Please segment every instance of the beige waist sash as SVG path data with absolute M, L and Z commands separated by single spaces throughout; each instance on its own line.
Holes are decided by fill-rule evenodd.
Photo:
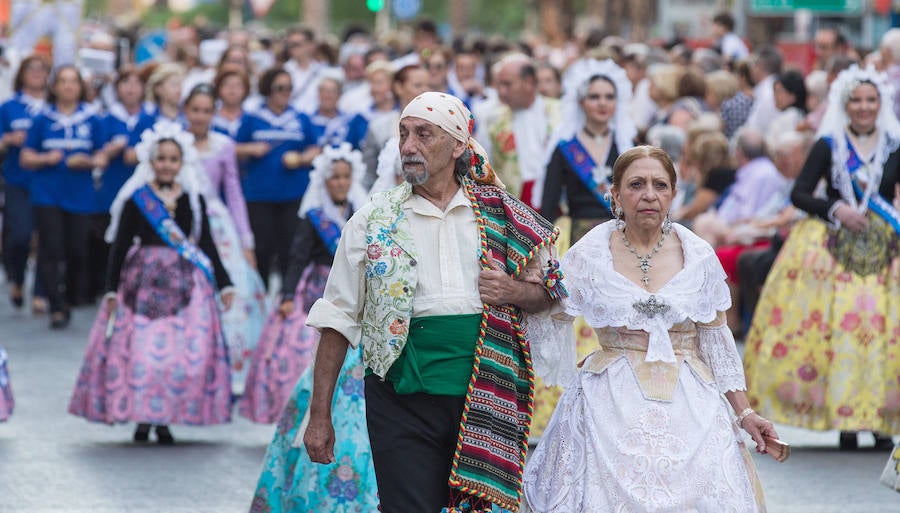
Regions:
M 645 362 L 649 336 L 644 330 L 629 330 L 621 327 L 596 329 L 601 348 L 587 356 L 580 366 L 585 372 L 601 373 L 611 364 L 621 358 L 627 359 L 646 399 L 671 402 L 682 362 L 686 362 L 706 383 L 714 383 L 714 378 L 712 372 L 699 356 L 697 327 L 692 321 L 675 325 L 668 331 L 677 361 L 672 363 L 659 361 Z

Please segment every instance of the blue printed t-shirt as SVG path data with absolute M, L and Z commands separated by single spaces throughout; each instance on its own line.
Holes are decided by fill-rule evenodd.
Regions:
M 362 114 L 350 114 L 341 112 L 334 118 L 330 119 L 321 115 L 317 112 L 311 118 L 313 128 L 314 138 L 318 146 L 338 146 L 344 142 L 350 143 L 354 149 L 360 150 L 368 128 L 368 121 Z
M 68 170 L 65 160 L 70 156 L 77 153 L 91 155 L 103 146 L 105 139 L 102 123 L 93 109 L 81 103 L 72 114 L 66 115 L 57 111 L 54 105 L 46 106 L 35 120 L 28 134 L 25 147 L 41 153 L 60 150 L 65 154 L 63 160 L 55 166 L 48 166 L 37 169 L 33 176 L 31 184 L 31 199 L 34 206 L 58 207 L 67 212 L 85 214 L 97 212 L 94 187 L 91 169 Z
M 39 114 L 44 104 L 43 100 L 31 97 L 18 92 L 0 106 L 0 137 L 9 132 L 21 131 L 28 132 L 33 124 L 33 118 Z M 3 161 L 2 171 L 3 177 L 7 183 L 27 188 L 30 184 L 32 177 L 31 171 L 20 166 L 20 156 L 21 146 L 9 146 Z
M 217 113 L 213 118 L 211 122 L 211 127 L 213 131 L 226 135 L 231 138 L 235 139 L 241 125 L 242 118 L 231 120 L 224 118 Z
M 312 124 L 307 116 L 289 107 L 279 115 L 275 114 L 264 105 L 255 110 L 244 114 L 236 139 L 237 144 L 247 143 L 266 142 L 271 145 L 271 150 L 260 158 L 252 157 L 240 162 L 243 173 L 241 184 L 247 202 L 281 202 L 294 200 L 302 197 L 309 183 L 309 173 L 311 168 L 307 166 L 294 169 L 286 169 L 282 162 L 283 155 L 289 151 L 302 151 L 315 143 Z
M 143 108 L 136 114 L 129 114 L 122 105 L 117 103 L 111 106 L 108 113 L 101 120 L 106 140 L 111 141 L 122 139 L 126 142 L 126 148 L 117 156 L 109 161 L 108 167 L 103 173 L 96 194 L 97 212 L 108 212 L 119 190 L 134 172 L 135 166 L 127 164 L 124 160 L 125 153 L 129 148 L 133 148 L 140 140 L 141 134 L 148 129 L 152 129 L 154 118 L 153 114 L 147 109 Z

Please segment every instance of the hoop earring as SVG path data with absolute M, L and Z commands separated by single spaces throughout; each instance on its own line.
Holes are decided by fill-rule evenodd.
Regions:
M 620 231 L 624 231 L 625 223 L 623 218 L 624 212 L 621 206 L 617 206 L 615 209 L 616 222 L 615 223 L 616 229 Z
M 671 233 L 673 229 L 673 221 L 672 221 L 670 213 L 667 213 L 667 214 L 662 226 L 662 233 L 667 234 Z

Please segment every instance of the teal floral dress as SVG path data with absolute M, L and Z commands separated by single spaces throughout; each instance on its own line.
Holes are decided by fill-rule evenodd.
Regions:
M 336 442 L 334 449 L 336 462 L 329 465 L 312 464 L 305 448 L 292 446 L 310 402 L 313 382 L 313 366 L 309 367 L 300 378 L 280 418 L 274 438 L 266 453 L 261 474 L 250 510 L 251 513 L 315 513 L 328 512 L 339 513 L 376 512 L 378 507 L 377 489 L 366 423 L 364 391 L 365 368 L 362 362 L 361 349 L 350 349 L 338 379 L 332 407 Z

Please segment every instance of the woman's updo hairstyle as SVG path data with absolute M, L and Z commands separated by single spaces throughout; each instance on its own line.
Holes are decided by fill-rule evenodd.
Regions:
M 636 146 L 620 154 L 613 166 L 613 187 L 619 189 L 625 172 L 635 161 L 644 158 L 651 158 L 660 162 L 668 175 L 673 190 L 675 189 L 677 177 L 674 164 L 672 160 L 666 152 L 657 147 L 646 145 Z

